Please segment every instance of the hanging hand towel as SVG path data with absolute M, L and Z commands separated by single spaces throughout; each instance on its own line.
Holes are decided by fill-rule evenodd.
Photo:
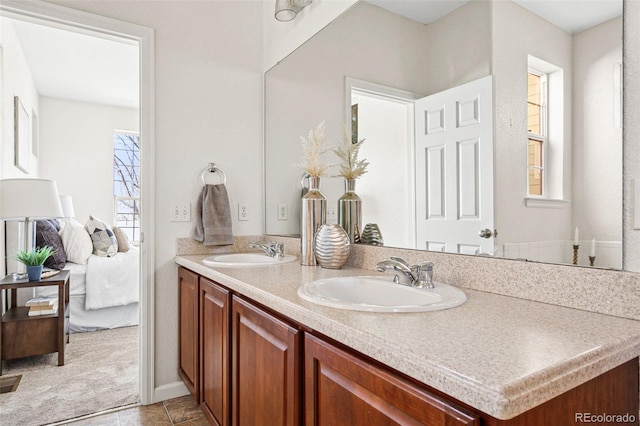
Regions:
M 232 224 L 230 207 L 226 188 L 224 184 L 218 184 L 214 185 L 204 185 L 197 202 L 196 215 L 196 226 L 193 232 L 193 238 L 207 246 L 229 245 L 233 244 Z

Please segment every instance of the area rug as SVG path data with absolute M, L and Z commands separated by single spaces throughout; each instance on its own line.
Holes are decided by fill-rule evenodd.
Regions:
M 0 423 L 8 425 L 34 426 L 58 422 L 113 408 L 139 403 L 138 334 L 138 326 L 118 329 L 72 334 L 65 350 L 65 366 L 57 366 L 57 353 L 3 362 L 3 377 L 13 376 L 21 374 L 22 378 L 16 391 L 8 393 L 0 394 Z

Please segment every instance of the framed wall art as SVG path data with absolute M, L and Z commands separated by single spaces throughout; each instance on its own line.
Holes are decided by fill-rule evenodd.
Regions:
M 14 117 L 15 140 L 15 166 L 24 172 L 29 174 L 29 161 L 32 147 L 30 137 L 30 129 L 29 116 L 18 96 L 14 96 L 14 101 L 15 119 Z

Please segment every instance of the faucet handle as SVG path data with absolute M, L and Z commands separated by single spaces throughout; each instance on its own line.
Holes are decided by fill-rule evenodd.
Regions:
M 427 288 L 431 289 L 435 287 L 433 283 L 433 273 L 434 263 L 430 261 L 425 261 L 413 266 L 412 270 L 416 271 L 414 273 L 416 276 L 416 283 L 415 287 L 422 288 Z
M 283 259 L 285 255 L 284 250 L 284 243 L 282 242 L 271 242 L 274 253 L 274 257 L 275 257 L 279 259 Z
M 390 259 L 400 263 L 410 268 L 410 266 L 408 262 L 402 258 L 398 257 L 390 257 Z

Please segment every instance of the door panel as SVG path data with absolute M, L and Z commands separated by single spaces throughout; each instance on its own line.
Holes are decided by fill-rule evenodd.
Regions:
M 492 76 L 483 78 L 421 99 L 416 102 L 416 189 L 417 249 L 444 246 L 444 251 L 458 253 L 494 253 L 494 239 L 479 237 L 480 229 L 494 229 L 493 201 L 493 141 Z

